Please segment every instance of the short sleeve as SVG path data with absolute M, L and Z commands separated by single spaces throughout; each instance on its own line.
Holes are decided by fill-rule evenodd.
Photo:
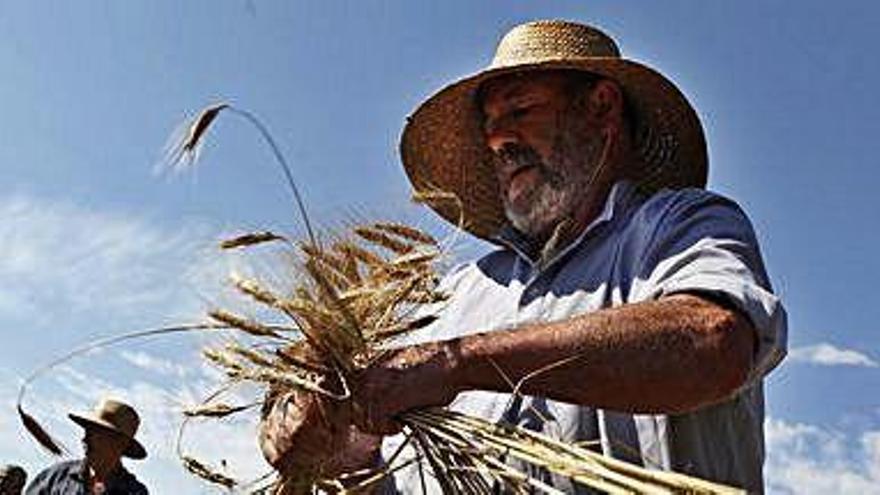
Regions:
M 703 293 L 728 302 L 749 318 L 757 332 L 758 344 L 747 384 L 751 384 L 774 368 L 785 355 L 787 338 L 787 317 L 780 300 L 772 291 L 764 266 L 753 229 L 747 217 L 733 201 L 706 191 L 693 189 L 666 193 L 658 200 L 647 206 L 642 221 L 652 223 L 651 236 L 637 266 L 630 297 L 632 302 L 658 299 L 675 293 L 690 292 Z
M 59 471 L 59 466 L 57 464 L 45 469 L 36 476 L 29 484 L 23 493 L 26 495 L 49 495 L 54 479 L 56 479 Z
M 48 493 L 47 487 L 47 483 L 50 473 L 48 470 L 44 470 L 35 477 L 28 485 L 23 495 L 42 495 Z

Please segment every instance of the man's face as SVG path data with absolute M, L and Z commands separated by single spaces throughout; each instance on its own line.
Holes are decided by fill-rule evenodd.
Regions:
M 90 461 L 99 462 L 112 465 L 121 458 L 130 441 L 125 437 L 108 430 L 104 430 L 90 427 L 85 429 L 84 435 L 82 441 L 86 459 Z
M 587 87 L 572 87 L 568 75 L 558 72 L 544 72 L 521 77 L 514 76 L 490 82 L 483 92 L 484 131 L 487 143 L 496 156 L 496 171 L 505 212 L 513 224 L 522 232 L 536 238 L 546 237 L 564 217 L 574 217 L 586 203 L 589 187 L 600 160 L 603 141 L 596 125 L 590 122 L 586 109 Z

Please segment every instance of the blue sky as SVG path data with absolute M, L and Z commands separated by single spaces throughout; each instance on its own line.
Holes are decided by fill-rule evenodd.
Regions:
M 768 378 L 768 480 L 770 493 L 876 490 L 880 483 L 880 306 L 872 281 L 880 275 L 876 152 L 880 65 L 874 50 L 880 7 L 876 2 L 752 1 L 730 2 L 670 1 L 472 2 L 205 1 L 197 2 L 8 2 L 0 6 L 0 221 L 0 399 L 7 413 L 0 416 L 0 462 L 21 462 L 32 472 L 50 461 L 22 433 L 12 413 L 18 381 L 38 365 L 93 337 L 199 318 L 207 303 L 229 300 L 218 284 L 235 260 L 223 259 L 212 249 L 220 233 L 265 228 L 287 231 L 297 229 L 287 191 L 267 149 L 243 122 L 226 115 L 211 132 L 198 171 L 174 179 L 152 173 L 168 134 L 186 115 L 214 101 L 230 101 L 262 117 L 291 162 L 315 221 L 331 227 L 346 219 L 402 216 L 435 225 L 432 215 L 407 206 L 408 185 L 397 158 L 397 142 L 406 114 L 437 88 L 486 64 L 500 35 L 515 23 L 536 18 L 565 18 L 596 23 L 616 38 L 625 56 L 646 62 L 674 80 L 695 105 L 706 129 L 710 150 L 710 188 L 736 198 L 753 219 L 772 279 L 789 312 L 791 357 Z M 76 451 L 77 431 L 62 418 L 67 409 L 87 409 L 104 389 L 128 398 L 145 410 L 144 441 L 154 454 L 151 460 L 131 467 L 158 492 L 212 493 L 183 473 L 173 458 L 173 432 L 179 406 L 200 396 L 214 375 L 195 363 L 201 338 L 174 337 L 91 355 L 34 384 L 28 403 Z M 248 421 L 228 422 L 192 440 L 210 462 L 228 458 L 231 468 L 252 475 L 263 470 Z M 464 252 L 484 249 L 474 242 Z

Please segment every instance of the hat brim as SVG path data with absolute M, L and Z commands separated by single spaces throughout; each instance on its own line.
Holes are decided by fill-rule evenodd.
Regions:
M 74 413 L 68 413 L 70 419 L 85 429 L 90 428 L 94 428 L 105 431 L 111 432 L 126 438 L 130 441 L 129 445 L 123 453 L 123 456 L 137 460 L 143 459 L 147 457 L 147 453 L 145 449 L 138 440 L 117 429 L 114 425 L 99 418 L 87 415 L 83 415 Z
M 642 189 L 655 190 L 665 188 L 706 187 L 708 163 L 704 134 L 697 114 L 684 96 L 673 83 L 658 72 L 640 63 L 616 57 L 596 57 L 577 59 L 544 60 L 540 62 L 488 69 L 448 85 L 426 100 L 409 118 L 402 134 L 400 148 L 402 162 L 414 189 L 419 192 L 441 192 L 455 194 L 456 200 L 441 199 L 427 202 L 443 218 L 478 237 L 494 242 L 500 230 L 509 224 L 504 213 L 490 150 L 486 144 L 482 126 L 482 113 L 476 97 L 480 86 L 490 79 L 513 73 L 566 69 L 586 72 L 612 79 L 620 85 L 634 118 L 635 145 L 643 159 L 642 169 L 628 171 Z

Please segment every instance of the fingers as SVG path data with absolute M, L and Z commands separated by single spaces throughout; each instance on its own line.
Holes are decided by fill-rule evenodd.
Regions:
M 283 471 L 304 466 L 312 466 L 321 463 L 333 453 L 345 440 L 337 437 L 347 434 L 348 419 L 340 414 L 338 418 L 332 418 L 336 412 L 332 405 L 323 404 L 314 394 L 291 392 L 276 398 L 262 418 L 259 430 L 259 443 L 264 456 L 269 463 L 278 470 Z
M 264 457 L 269 464 L 277 468 L 282 465 L 285 457 L 292 445 L 291 422 L 293 420 L 287 412 L 285 403 L 287 398 L 282 395 L 277 395 L 267 399 L 259 426 L 259 444 Z
M 450 404 L 457 391 L 450 383 L 451 360 L 443 344 L 425 344 L 396 350 L 353 377 L 352 401 L 334 401 L 309 392 L 290 392 L 275 399 L 261 425 L 260 443 L 267 460 L 273 465 L 305 462 L 309 456 L 320 457 L 347 447 L 349 428 L 353 424 L 362 432 L 378 436 L 394 435 L 403 430 L 400 415 L 412 409 Z
M 268 462 L 287 478 L 318 475 L 333 478 L 342 473 L 368 468 L 375 465 L 381 443 L 381 437 L 364 434 L 352 422 L 352 413 L 350 403 L 330 400 L 309 392 L 290 392 L 275 399 L 267 406 L 260 425 L 260 446 Z

